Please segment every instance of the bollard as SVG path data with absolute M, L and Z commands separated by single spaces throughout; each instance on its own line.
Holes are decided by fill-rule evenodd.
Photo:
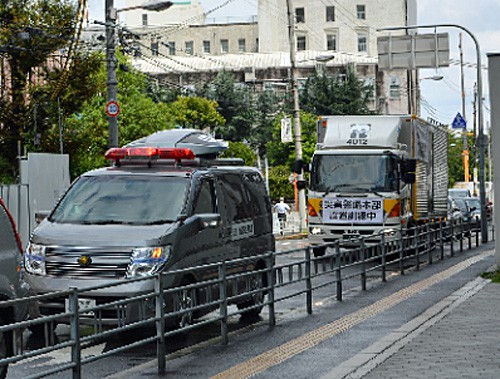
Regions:
M 336 288 L 337 296 L 337 301 L 342 301 L 342 284 L 341 271 L 342 263 L 340 251 L 340 245 L 339 241 L 335 241 L 335 248 L 336 270 L 337 283 Z
M 165 372 L 166 362 L 165 357 L 166 353 L 165 336 L 165 324 L 163 286 L 160 272 L 155 277 L 155 283 L 154 281 L 155 291 L 155 310 L 156 324 L 157 346 L 157 354 L 158 374 L 164 374 Z
M 360 243 L 361 241 L 361 248 L 360 252 L 361 256 L 362 272 L 361 277 L 361 286 L 363 291 L 366 291 L 366 268 L 365 249 L 365 242 L 364 237 L 362 237 Z
M 312 293 L 311 270 L 311 257 L 312 247 L 308 247 L 305 252 L 305 264 L 306 286 L 306 304 L 307 312 L 308 314 L 312 314 Z
M 439 227 L 439 232 L 440 250 L 440 259 L 443 260 L 444 258 L 444 253 L 443 228 L 443 222 L 440 222 Z
M 382 262 L 382 281 L 385 282 L 386 282 L 386 257 L 387 249 L 385 241 L 385 235 L 386 234 L 382 233 L 381 238 L 382 247 L 381 245 L 382 251 L 382 258 L 381 256 Z
M 81 379 L 81 351 L 79 329 L 79 318 L 78 295 L 78 290 L 74 287 L 70 287 L 71 292 L 69 296 L 69 310 L 71 314 L 70 329 L 70 339 L 74 342 L 71 346 L 71 360 L 74 365 L 72 368 L 72 379 Z
M 274 294 L 275 282 L 274 257 L 271 251 L 266 258 L 267 276 L 268 296 L 268 300 L 269 306 L 268 304 L 269 318 L 269 326 L 272 327 L 276 324 L 275 313 Z
M 228 309 L 226 289 L 227 283 L 227 279 L 226 275 L 227 273 L 226 264 L 225 260 L 219 267 L 219 298 L 223 300 L 220 305 L 221 327 L 221 337 L 223 346 L 228 344 L 228 330 L 227 319 Z

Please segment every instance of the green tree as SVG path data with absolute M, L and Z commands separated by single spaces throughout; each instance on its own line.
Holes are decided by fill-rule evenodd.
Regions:
M 256 161 L 256 157 L 255 153 L 249 146 L 242 142 L 229 142 L 229 148 L 220 156 L 223 158 L 239 158 L 243 159 L 245 165 L 250 166 L 255 166 Z
M 218 127 L 224 125 L 225 121 L 221 114 L 217 112 L 217 102 L 213 100 L 209 100 L 205 98 L 190 96 L 179 96 L 176 101 L 169 104 L 168 108 L 172 118 L 172 122 L 176 125 L 185 128 L 192 128 L 202 130 L 208 128 L 212 131 Z
M 26 101 L 27 85 L 27 80 L 31 71 L 35 67 L 42 67 L 47 61 L 48 56 L 59 49 L 66 46 L 74 33 L 74 28 L 77 11 L 74 0 L 11 0 L 0 2 L 0 45 L 8 63 L 11 79 L 11 102 L 2 102 L 2 116 L 0 121 L 4 126 L 1 131 L 0 139 L 2 154 L 13 170 L 12 174 L 15 174 L 18 141 L 22 141 L 22 136 L 28 124 L 29 107 Z
M 225 125 L 220 125 L 214 130 L 217 136 L 229 141 L 248 141 L 253 132 L 253 128 L 255 117 L 254 94 L 247 86 L 237 86 L 234 76 L 226 71 L 221 71 L 214 80 L 203 87 L 202 89 L 198 90 L 198 94 L 203 97 L 216 101 L 218 105 L 217 111 L 223 116 L 226 121 Z
M 375 114 L 367 107 L 374 90 L 373 86 L 365 85 L 358 77 L 353 66 L 349 65 L 345 67 L 344 75 L 329 75 L 323 72 L 317 72 L 312 76 L 307 79 L 300 93 L 300 100 L 301 108 L 306 111 L 318 115 L 354 115 Z
M 295 145 L 293 142 L 287 143 L 281 143 L 281 120 L 285 115 L 279 115 L 274 121 L 272 135 L 272 137 L 266 145 L 268 159 L 271 166 L 278 165 L 286 165 L 291 171 L 294 166 L 296 158 Z M 300 114 L 302 149 L 303 161 L 307 164 L 309 163 L 316 146 L 316 124 L 317 116 L 306 112 L 301 112 Z

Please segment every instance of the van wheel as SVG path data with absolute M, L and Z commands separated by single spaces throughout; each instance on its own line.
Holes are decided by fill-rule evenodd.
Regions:
M 9 333 L 4 332 L 0 332 L 0 359 L 8 358 L 9 354 L 9 346 L 11 346 L 10 341 L 10 337 Z M 7 377 L 8 364 L 4 364 L 0 365 L 0 379 L 3 379 Z M 3 317 L 2 319 L 0 315 L 0 325 L 3 326 L 4 322 Z
M 194 310 L 192 309 L 197 303 L 196 289 L 192 288 L 180 290 L 176 295 L 175 303 L 174 307 L 175 311 L 183 311 L 183 313 L 179 314 L 176 319 L 175 327 L 180 329 L 193 324 L 194 316 Z M 181 282 L 181 286 L 189 285 L 194 283 L 193 280 L 185 279 Z
M 257 292 L 252 294 L 249 300 L 242 303 L 237 304 L 237 308 L 244 311 L 241 312 L 242 317 L 254 317 L 258 316 L 261 312 L 263 308 L 265 300 L 265 293 L 263 289 L 265 286 L 265 278 L 263 273 L 259 273 L 257 274 L 253 274 L 250 279 L 250 291 L 261 290 Z M 246 310 L 245 309 L 250 307 L 254 307 L 254 308 Z

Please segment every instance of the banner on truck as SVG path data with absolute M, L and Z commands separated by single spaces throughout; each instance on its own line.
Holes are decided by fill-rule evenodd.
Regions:
M 359 224 L 372 223 L 383 223 L 383 199 L 375 198 L 368 198 L 325 198 L 323 201 L 323 223 Z

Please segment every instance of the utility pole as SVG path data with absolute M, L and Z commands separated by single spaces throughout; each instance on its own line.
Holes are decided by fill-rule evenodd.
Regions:
M 116 10 L 114 7 L 114 0 L 105 0 L 105 20 L 106 42 L 107 81 L 107 99 L 108 103 L 113 101 L 117 102 L 117 86 L 116 69 L 117 65 L 116 52 Z M 109 148 L 118 147 L 118 121 L 117 116 L 108 116 L 109 136 Z
M 464 182 L 468 183 L 470 179 L 469 164 L 469 152 L 467 140 L 467 129 L 466 126 L 462 132 L 462 137 L 463 147 L 462 151 L 464 174 Z M 462 111 L 462 116 L 466 122 L 467 120 L 466 116 L 465 99 L 464 71 L 463 55 L 462 44 L 462 33 L 459 33 L 459 43 L 460 61 L 461 83 L 461 89 Z
M 292 0 L 287 0 L 287 10 L 288 18 L 291 71 L 291 83 L 293 99 L 293 114 L 294 134 L 296 161 L 295 170 L 297 171 L 297 175 L 296 179 L 298 187 L 298 203 L 300 223 L 300 230 L 303 231 L 306 229 L 306 224 L 305 220 L 306 216 L 305 211 L 305 190 L 303 173 L 302 144 L 301 135 L 300 112 L 299 95 L 297 81 L 296 58 L 295 26 L 294 13 L 293 14 Z

